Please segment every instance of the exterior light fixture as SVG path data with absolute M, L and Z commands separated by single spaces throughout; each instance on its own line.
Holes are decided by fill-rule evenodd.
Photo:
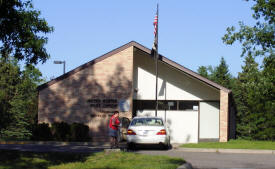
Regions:
M 54 64 L 63 64 L 63 74 L 65 74 L 65 61 L 54 61 Z

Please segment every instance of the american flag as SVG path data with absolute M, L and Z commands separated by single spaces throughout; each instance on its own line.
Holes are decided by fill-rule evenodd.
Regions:
M 156 37 L 157 32 L 158 20 L 158 14 L 156 13 L 153 24 L 154 26 L 154 34 Z
M 153 56 L 156 51 L 157 51 L 158 43 L 158 4 L 157 6 L 157 10 L 156 15 L 155 15 L 153 24 L 154 26 L 154 41 L 153 46 L 151 52 L 151 53 Z

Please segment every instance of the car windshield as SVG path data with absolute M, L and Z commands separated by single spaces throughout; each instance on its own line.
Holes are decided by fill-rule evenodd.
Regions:
M 132 123 L 131 121 L 131 126 L 163 126 L 163 122 L 162 119 L 156 118 L 136 118 L 138 119 L 133 119 Z

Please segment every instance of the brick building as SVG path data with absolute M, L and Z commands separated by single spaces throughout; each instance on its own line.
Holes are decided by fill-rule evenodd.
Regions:
M 119 110 L 121 117 L 131 118 L 137 115 L 155 115 L 154 107 L 155 99 L 155 63 L 153 58 L 150 54 L 151 50 L 137 43 L 132 41 L 101 56 L 57 78 L 39 86 L 38 123 L 42 122 L 51 123 L 57 121 L 64 121 L 69 123 L 78 122 L 83 123 L 89 126 L 92 138 L 107 138 L 107 126 L 109 117 L 114 110 Z M 162 117 L 169 126 L 172 143 L 179 143 L 207 141 L 216 141 L 225 142 L 230 138 L 234 138 L 235 134 L 235 113 L 232 100 L 232 94 L 230 90 L 223 87 L 172 61 L 160 54 L 159 63 L 158 96 L 159 102 L 160 100 L 158 115 Z

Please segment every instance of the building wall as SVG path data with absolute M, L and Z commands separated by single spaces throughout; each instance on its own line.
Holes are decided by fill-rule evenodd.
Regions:
M 229 95 L 228 93 L 221 90 L 220 93 L 220 136 L 219 141 L 222 142 L 227 142 L 228 140 L 229 120 Z
M 214 141 L 218 141 L 219 139 L 219 115 L 220 111 L 219 106 L 220 106 L 219 102 L 200 102 L 200 104 L 199 109 L 200 107 L 199 116 L 199 137 L 200 141 L 210 141 L 210 140 Z
M 52 123 L 56 121 L 64 121 L 69 123 L 78 122 L 86 124 L 90 127 L 91 135 L 94 136 L 106 136 L 107 132 L 107 126 L 109 117 L 115 109 L 107 108 L 95 108 L 90 106 L 89 99 L 110 99 L 127 100 L 130 104 L 130 110 L 126 112 L 121 112 L 120 116 L 131 118 L 132 94 L 133 60 L 133 46 L 126 49 L 109 57 L 63 79 L 39 91 L 38 119 L 39 123 L 45 122 L 48 123 Z
M 202 118 L 197 120 L 200 122 L 200 130 L 197 125 L 197 134 L 189 134 L 192 135 L 199 135 L 201 139 L 210 140 L 218 140 L 224 142 L 228 140 L 228 117 L 227 119 L 228 111 L 228 93 L 225 92 L 212 87 L 200 81 L 189 76 L 165 63 L 159 62 L 158 95 L 158 100 L 192 100 L 203 101 L 202 103 L 209 101 L 216 101 L 215 105 L 209 106 L 201 106 L 200 110 Z M 134 49 L 134 71 L 133 86 L 136 92 L 134 92 L 134 99 L 139 100 L 155 100 L 155 62 L 153 58 L 146 53 L 138 49 Z M 211 131 L 206 131 L 204 127 L 209 127 Z M 171 120 L 174 124 L 176 119 L 173 120 L 175 121 Z M 190 131 L 186 131 L 186 133 L 190 133 Z M 171 112 L 168 110 L 167 114 Z M 193 123 L 198 125 L 198 123 Z
M 219 90 L 213 88 L 203 83 L 198 80 L 188 76 L 179 71 L 164 63 L 159 62 L 158 66 L 159 70 L 158 87 L 158 99 L 161 100 L 220 100 Z M 134 94 L 134 99 L 143 100 L 155 100 L 155 86 L 156 82 L 155 77 L 155 62 L 153 58 L 147 54 L 136 48 L 134 51 L 134 88 L 138 90 Z
M 90 99 L 109 99 L 126 100 L 130 103 L 130 107 L 129 111 L 121 112 L 120 115 L 128 118 L 132 118 L 132 99 L 145 100 L 155 100 L 155 66 L 153 58 L 148 54 L 135 47 L 130 47 L 109 57 L 67 77 L 39 91 L 38 122 L 52 123 L 58 121 L 64 121 L 69 123 L 78 122 L 86 124 L 90 127 L 92 137 L 107 137 L 107 126 L 109 118 L 113 111 L 118 109 L 104 108 L 99 108 L 91 107 Z M 219 129 L 220 141 L 227 141 L 228 137 L 228 93 L 221 91 L 187 75 L 169 65 L 159 62 L 158 100 L 186 100 L 209 101 L 220 101 L 220 114 Z M 198 131 L 198 119 L 195 123 Z M 197 115 L 193 117 L 198 118 Z

